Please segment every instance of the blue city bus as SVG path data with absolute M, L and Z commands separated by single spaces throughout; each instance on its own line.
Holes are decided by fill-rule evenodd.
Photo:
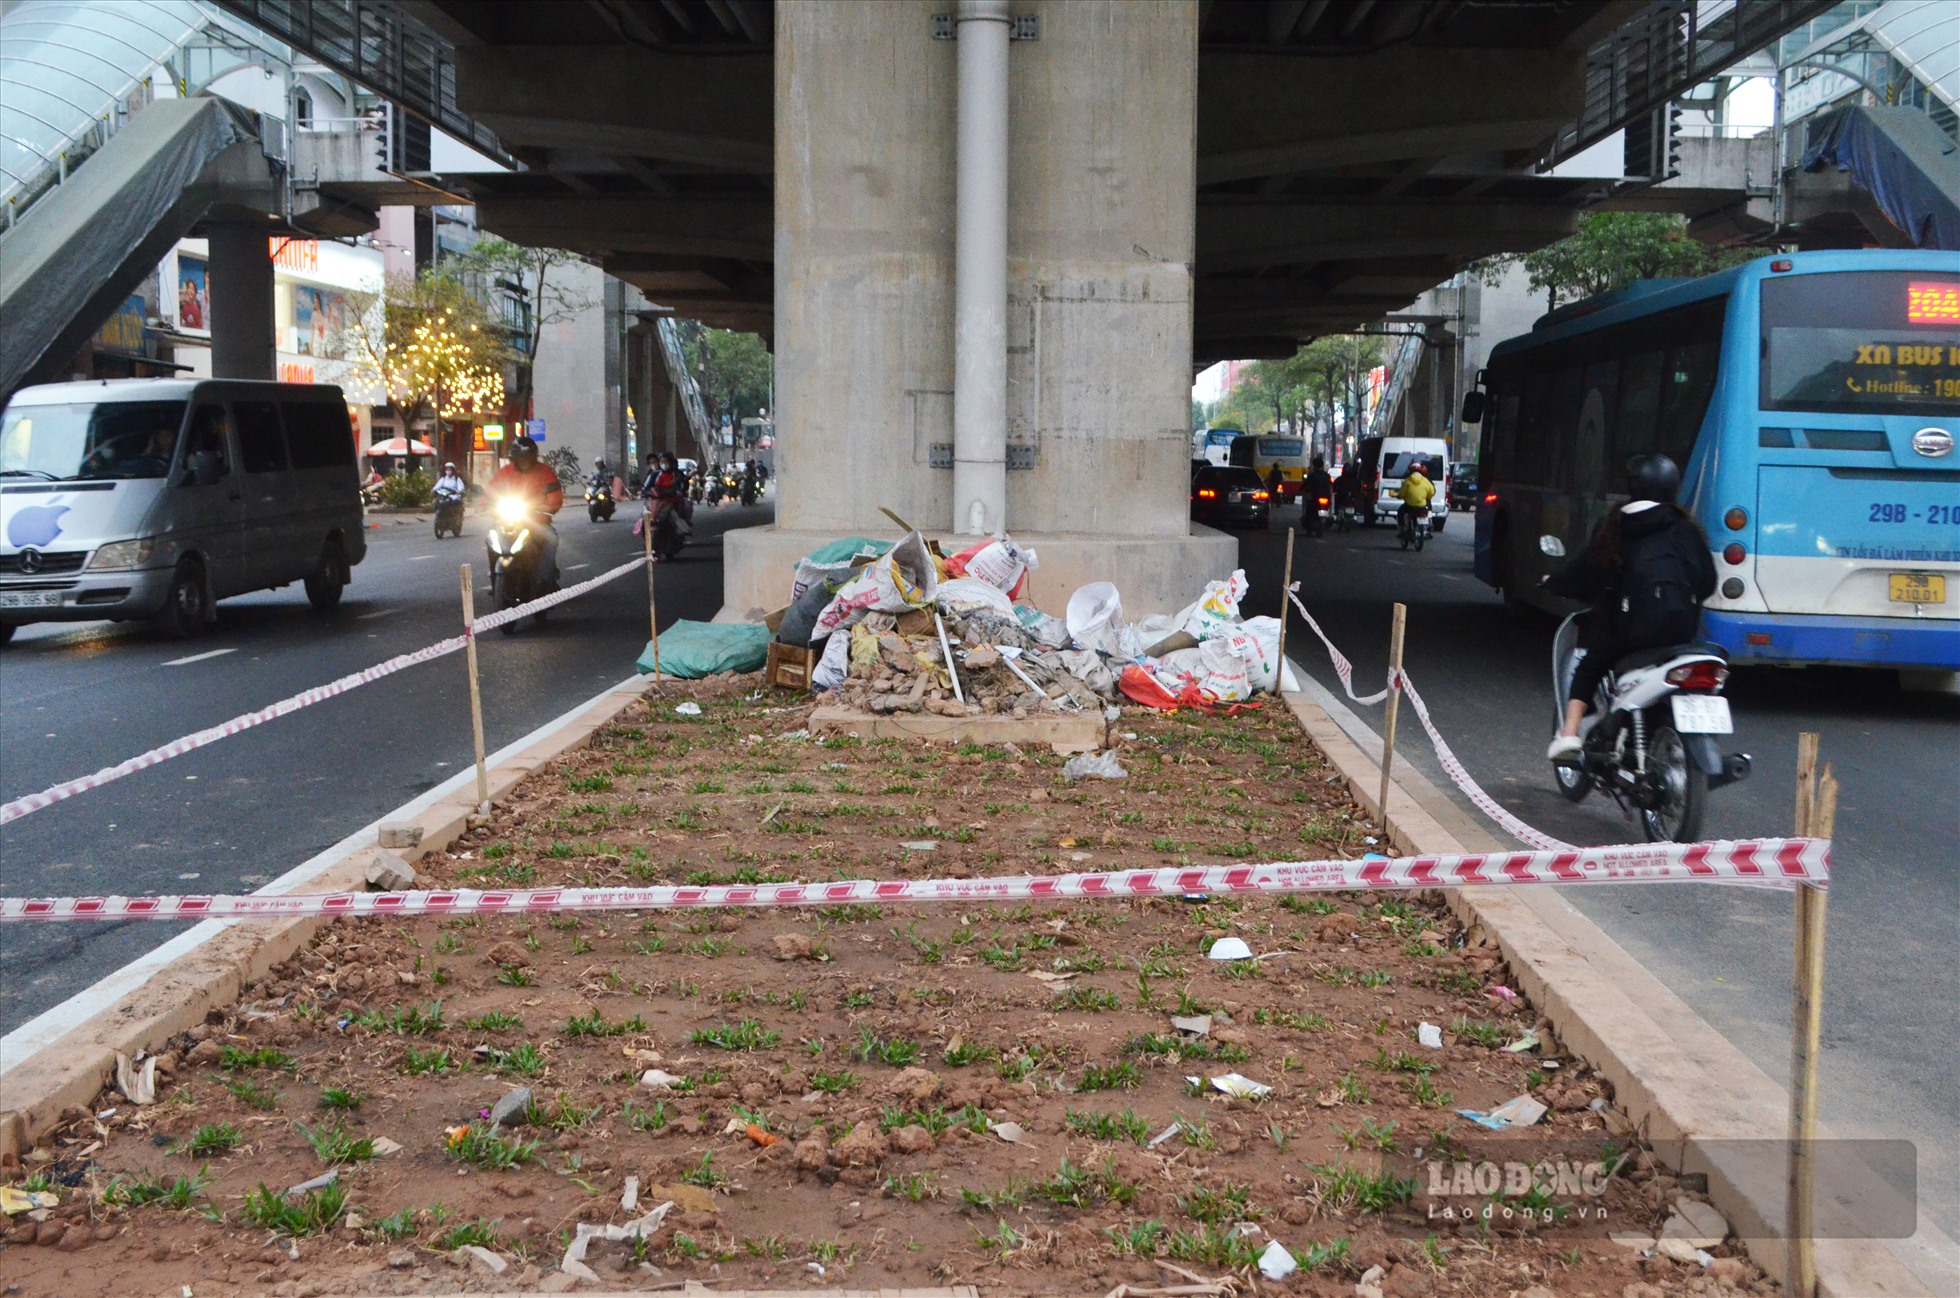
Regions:
M 1650 281 L 1548 313 L 1526 334 L 1496 346 L 1463 415 L 1482 425 L 1474 571 L 1513 604 L 1563 611 L 1560 601 L 1539 591 L 1540 579 L 1560 561 L 1542 554 L 1538 538 L 1552 534 L 1575 554 L 1607 511 L 1624 500 L 1624 462 L 1637 453 L 1662 451 L 1683 467 L 1683 499 L 1712 539 L 1719 589 L 1706 606 L 1703 632 L 1741 664 L 1852 665 L 1952 671 L 1960 668 L 1960 337 L 1960 258 L 1949 252 L 1863 250 L 1786 253 L 1695 280 Z

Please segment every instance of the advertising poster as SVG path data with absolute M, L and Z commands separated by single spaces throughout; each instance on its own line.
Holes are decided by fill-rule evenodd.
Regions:
M 206 260 L 181 255 L 178 259 L 178 325 L 183 330 L 208 332 L 210 328 L 209 317 L 210 304 Z
M 323 358 L 338 358 L 342 355 L 344 334 L 348 324 L 348 306 L 344 295 L 329 289 L 295 286 L 294 291 L 294 350 L 300 354 Z

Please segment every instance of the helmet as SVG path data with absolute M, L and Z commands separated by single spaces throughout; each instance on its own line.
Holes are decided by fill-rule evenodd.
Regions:
M 538 460 L 538 450 L 536 442 L 528 436 L 519 436 L 512 444 L 510 458 L 513 463 L 534 467 Z
M 442 466 L 445 471 L 452 471 L 457 467 L 453 461 L 445 461 Z
M 600 458 L 595 461 L 595 471 L 603 473 L 607 470 L 607 463 L 604 458 Z
M 1681 484 L 1681 473 L 1675 462 L 1663 454 L 1643 454 L 1631 458 L 1627 464 L 1629 494 L 1633 500 L 1674 503 Z

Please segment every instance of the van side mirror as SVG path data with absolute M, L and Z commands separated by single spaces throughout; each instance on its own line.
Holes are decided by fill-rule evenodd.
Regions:
M 1487 394 L 1480 390 L 1473 390 L 1465 394 L 1461 411 L 1462 422 L 1469 424 L 1480 424 L 1485 416 L 1487 403 Z
M 1566 550 L 1560 538 L 1552 535 L 1542 535 L 1539 539 L 1539 547 L 1542 553 L 1552 558 L 1561 558 L 1565 556 Z
M 191 454 L 189 462 L 189 482 L 199 486 L 212 486 L 220 482 L 225 475 L 225 465 L 218 453 L 211 451 L 204 451 Z

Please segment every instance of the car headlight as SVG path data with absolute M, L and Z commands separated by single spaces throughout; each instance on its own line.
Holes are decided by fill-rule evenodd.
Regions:
M 147 565 L 156 552 L 158 539 L 154 537 L 146 537 L 111 543 L 97 548 L 89 564 L 89 569 L 98 571 L 139 569 Z

